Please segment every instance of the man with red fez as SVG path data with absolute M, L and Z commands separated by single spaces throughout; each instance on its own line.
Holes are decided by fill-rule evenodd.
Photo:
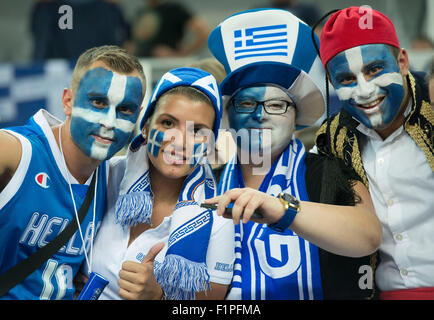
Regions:
M 379 261 L 375 274 L 375 282 L 380 291 L 380 299 L 434 299 L 434 177 L 433 134 L 434 112 L 429 103 L 428 92 L 423 80 L 409 71 L 409 60 L 406 50 L 400 48 L 394 27 L 390 19 L 383 14 L 368 7 L 350 7 L 336 12 L 330 17 L 323 29 L 320 40 L 320 53 L 322 62 L 342 104 L 341 112 L 322 125 L 317 134 L 316 143 L 319 153 L 343 159 L 350 166 L 354 168 L 369 189 L 377 215 L 382 224 L 383 238 L 379 251 Z

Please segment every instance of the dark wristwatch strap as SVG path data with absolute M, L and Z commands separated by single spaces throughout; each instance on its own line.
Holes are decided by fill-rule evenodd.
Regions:
M 268 227 L 273 230 L 279 232 L 284 232 L 292 223 L 296 216 L 298 212 L 298 210 L 297 209 L 290 206 L 289 207 L 280 220 L 273 224 L 269 224 Z M 293 196 L 286 194 L 284 194 L 288 197 L 295 199 L 293 200 L 297 202 L 298 205 L 298 200 L 296 200 Z

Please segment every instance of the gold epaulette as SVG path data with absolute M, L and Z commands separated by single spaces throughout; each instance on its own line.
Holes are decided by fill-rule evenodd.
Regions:
M 342 114 L 338 113 L 332 120 L 330 126 L 330 137 L 331 141 L 326 142 L 331 146 L 331 151 L 333 155 L 343 160 L 347 166 L 351 166 L 359 176 L 366 187 L 369 189 L 369 185 L 365 170 L 364 170 L 361 157 L 359 145 L 355 132 L 348 129 L 342 122 Z M 315 139 L 319 152 L 324 153 L 324 149 L 319 146 L 318 141 L 318 137 L 323 136 L 323 139 L 326 139 L 327 122 L 324 122 L 317 132 Z

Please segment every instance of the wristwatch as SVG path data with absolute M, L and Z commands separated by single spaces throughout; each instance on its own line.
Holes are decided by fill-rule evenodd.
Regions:
M 277 197 L 282 204 L 285 210 L 284 214 L 280 220 L 273 224 L 269 224 L 268 227 L 275 231 L 283 232 L 290 226 L 294 219 L 296 215 L 300 210 L 300 202 L 293 196 L 289 194 L 281 192 Z

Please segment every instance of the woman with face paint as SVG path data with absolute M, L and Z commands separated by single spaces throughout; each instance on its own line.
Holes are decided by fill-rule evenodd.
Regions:
M 205 151 L 211 150 L 217 136 L 221 115 L 221 96 L 216 80 L 211 74 L 195 68 L 179 68 L 167 72 L 158 82 L 141 122 L 141 134 L 134 138 L 125 157 L 113 159 L 110 174 L 110 190 L 108 210 L 95 243 L 94 269 L 110 281 L 99 299 L 223 299 L 232 277 L 232 268 L 234 259 L 233 222 L 216 215 L 213 211 L 198 206 L 206 199 L 216 195 L 214 178 Z
M 430 63 L 429 70 L 426 77 L 426 82 L 427 80 L 429 90 L 430 104 L 433 109 L 434 109 L 434 58 L 433 58 Z
M 434 141 L 433 134 L 434 114 L 429 102 L 428 91 L 421 78 L 409 71 L 409 59 L 406 51 L 400 48 L 393 23 L 380 12 L 367 8 L 352 7 L 337 11 L 328 20 L 322 32 L 320 46 L 321 58 L 343 107 L 340 113 L 331 119 L 329 129 L 325 123 L 317 134 L 316 143 L 319 153 L 343 159 L 349 167 L 353 167 L 369 190 L 375 209 L 383 228 L 383 239 L 379 249 L 380 262 L 375 273 L 376 284 L 380 290 L 380 299 L 434 299 L 434 237 L 432 231 L 434 227 L 433 209 L 434 205 Z
M 131 134 L 138 117 L 145 89 L 144 71 L 136 58 L 117 46 L 103 46 L 87 50 L 79 57 L 74 70 L 70 88 L 64 89 L 62 101 L 66 119 L 63 123 L 41 108 L 24 126 L 0 130 L 0 240 L 2 247 L 0 254 L 0 275 L 4 273 L 50 242 L 70 223 L 78 224 L 78 211 L 83 202 L 91 180 L 95 176 L 95 190 L 92 202 L 85 217 L 74 236 L 54 255 L 1 298 L 6 299 L 72 299 L 74 292 L 73 279 L 83 262 L 91 269 L 93 239 L 96 232 L 95 227 L 101 222 L 105 209 L 107 190 L 106 160 L 122 148 Z
M 233 279 L 228 299 L 357 299 L 370 297 L 371 291 L 358 286 L 360 275 L 357 270 L 370 264 L 370 254 L 376 250 L 381 240 L 381 228 L 372 206 L 368 191 L 353 172 L 339 162 L 334 179 L 335 187 L 329 190 L 322 188 L 322 176 L 327 169 L 321 156 L 305 153 L 304 146 L 293 134 L 295 130 L 314 124 L 324 112 L 323 70 L 311 39 L 311 28 L 286 10 L 259 9 L 239 13 L 224 20 L 211 34 L 209 40 L 210 51 L 225 65 L 228 75 L 221 86 L 231 129 L 238 148 L 237 153 L 224 170 L 219 187 L 219 196 L 205 202 L 217 205 L 217 214 L 234 219 L 235 226 L 236 256 Z

